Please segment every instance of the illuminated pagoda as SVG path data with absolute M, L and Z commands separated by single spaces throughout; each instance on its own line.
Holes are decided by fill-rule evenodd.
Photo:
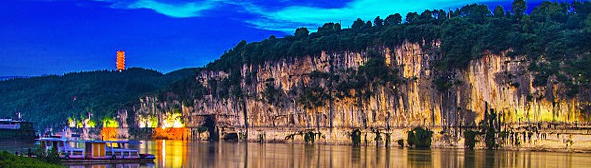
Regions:
M 119 50 L 118 52 L 117 50 L 117 55 L 116 66 L 117 70 L 121 72 L 123 70 L 125 70 L 125 52 L 121 50 Z

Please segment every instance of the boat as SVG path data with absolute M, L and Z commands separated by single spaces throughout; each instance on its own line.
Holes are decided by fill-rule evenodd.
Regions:
M 0 140 L 12 139 L 25 140 L 29 140 L 33 141 L 37 138 L 35 134 L 35 131 L 31 122 L 26 121 L 18 119 L 0 119 Z
M 60 154 L 61 161 L 66 164 L 101 164 L 124 163 L 153 163 L 155 156 L 151 154 L 140 154 L 138 150 L 134 149 L 125 148 L 126 145 L 131 144 L 142 144 L 137 141 L 125 141 L 121 140 L 115 141 L 93 140 L 82 141 L 78 140 L 73 140 L 62 138 L 41 138 L 38 139 L 41 148 L 48 151 L 55 147 Z M 80 148 L 73 147 L 70 145 L 75 143 L 82 143 L 84 147 Z

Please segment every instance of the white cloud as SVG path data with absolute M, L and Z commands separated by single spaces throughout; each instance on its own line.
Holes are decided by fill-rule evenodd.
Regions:
M 214 8 L 222 2 L 218 0 L 208 0 L 196 2 L 189 2 L 176 4 L 172 3 L 168 3 L 160 2 L 152 0 L 139 0 L 129 5 L 128 4 L 127 8 L 132 9 L 138 9 L 142 8 L 146 9 L 150 9 L 162 14 L 172 17 L 178 17 L 182 18 L 187 17 L 196 17 L 201 16 L 202 11 L 209 10 Z
M 262 18 L 246 21 L 254 26 L 263 29 L 284 31 L 289 30 L 284 26 L 293 25 L 299 25 L 301 26 L 291 27 L 290 33 L 297 27 L 313 25 L 319 26 L 324 23 L 329 22 L 342 22 L 344 27 L 350 25 L 355 19 L 360 18 L 373 21 L 376 16 L 384 18 L 393 13 L 399 13 L 404 15 L 409 12 L 421 12 L 427 9 L 446 9 L 449 7 L 458 7 L 470 3 L 485 2 L 491 0 L 476 0 L 468 2 L 459 0 L 443 0 L 421 1 L 393 0 L 358 0 L 347 3 L 343 8 L 325 8 L 305 6 L 294 6 L 288 7 L 275 11 L 267 11 L 256 6 L 244 6 L 255 12 L 262 16 Z M 313 29 L 316 27 L 308 27 Z
M 310 6 L 290 6 L 278 9 L 273 9 L 244 0 L 207 0 L 183 2 L 177 2 L 150 0 L 114 1 L 113 0 L 94 0 L 97 1 L 105 1 L 114 2 L 113 6 L 117 8 L 134 9 L 150 9 L 162 14 L 172 17 L 200 17 L 204 11 L 216 9 L 224 4 L 237 6 L 245 10 L 240 11 L 259 16 L 255 19 L 247 20 L 243 21 L 249 24 L 256 28 L 275 31 L 292 32 L 298 27 L 307 27 L 313 31 L 315 27 L 327 22 L 337 22 L 341 21 L 344 27 L 348 27 L 355 19 L 360 18 L 373 21 L 376 16 L 384 18 L 393 13 L 399 13 L 404 15 L 409 12 L 421 12 L 425 10 L 454 8 L 462 6 L 469 3 L 478 3 L 494 0 L 473 0 L 469 1 L 455 0 L 437 0 L 423 1 L 419 0 L 415 1 L 401 0 L 356 0 L 346 3 L 343 7 L 337 8 L 326 8 Z

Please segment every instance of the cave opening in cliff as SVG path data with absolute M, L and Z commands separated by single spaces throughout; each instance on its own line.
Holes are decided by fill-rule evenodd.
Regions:
M 216 119 L 214 115 L 208 115 L 204 116 L 204 123 L 202 126 L 206 127 L 208 131 L 210 136 L 209 137 L 209 141 L 215 141 L 219 139 L 219 134 L 217 133 L 216 126 Z

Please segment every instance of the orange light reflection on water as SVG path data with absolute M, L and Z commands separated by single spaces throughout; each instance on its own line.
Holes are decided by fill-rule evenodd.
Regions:
M 343 145 L 321 145 L 240 143 L 215 143 L 173 140 L 158 140 L 154 141 L 145 141 L 140 148 L 142 153 L 150 153 L 156 155 L 155 167 L 212 167 L 216 168 L 237 167 L 277 167 L 281 168 L 304 167 L 333 167 L 337 168 L 358 167 L 432 167 L 436 168 L 461 167 L 514 167 L 518 168 L 541 167 L 591 167 L 591 154 L 575 153 L 534 152 L 526 151 L 495 151 L 452 149 L 411 150 L 407 149 L 375 147 L 354 147 Z
M 140 153 L 148 153 L 156 155 L 155 164 L 156 167 L 183 167 L 187 159 L 187 145 L 188 141 L 172 140 L 156 140 L 152 141 L 143 141 L 140 147 Z

